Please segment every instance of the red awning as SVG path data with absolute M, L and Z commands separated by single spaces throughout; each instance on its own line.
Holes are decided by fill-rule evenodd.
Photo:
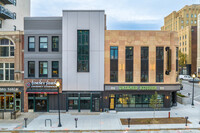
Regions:
M 58 92 L 25 92 L 28 94 L 58 94 Z

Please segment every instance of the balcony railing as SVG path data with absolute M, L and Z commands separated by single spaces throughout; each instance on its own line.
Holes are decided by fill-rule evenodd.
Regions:
M 10 12 L 9 10 L 4 8 L 4 7 L 0 5 L 0 18 L 7 19 L 14 19 L 14 15 L 15 17 L 14 13 Z
M 0 0 L 1 3 L 6 4 L 11 4 L 15 5 L 16 1 L 17 0 Z

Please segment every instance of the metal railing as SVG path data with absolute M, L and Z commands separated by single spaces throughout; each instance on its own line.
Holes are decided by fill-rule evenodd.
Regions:
M 0 6 L 0 17 L 1 15 L 4 19 L 9 19 L 7 18 L 14 19 L 14 13 L 13 13 L 7 9 L 5 8 L 1 5 Z M 3 15 L 4 16 L 2 16 L 2 15 Z

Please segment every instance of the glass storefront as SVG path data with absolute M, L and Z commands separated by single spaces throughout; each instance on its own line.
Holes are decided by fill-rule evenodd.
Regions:
M 48 95 L 46 94 L 28 94 L 28 109 L 33 111 L 36 112 L 48 112 Z
M 114 107 L 119 108 L 149 108 L 150 106 L 150 99 L 152 95 L 145 95 L 137 94 L 139 95 L 131 94 L 116 94 L 115 96 L 116 106 Z M 163 101 L 164 95 L 160 95 L 158 94 L 159 99 L 161 99 L 161 107 L 163 107 Z
M 5 93 L 0 93 L 0 110 L 21 110 L 21 92 L 3 92 Z

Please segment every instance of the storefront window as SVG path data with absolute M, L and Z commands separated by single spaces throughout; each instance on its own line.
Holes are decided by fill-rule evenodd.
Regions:
M 14 80 L 14 63 L 0 63 L 0 80 Z
M 0 92 L 0 109 L 4 109 L 4 94 L 1 94 Z
M 11 93 L 6 93 L 6 109 L 13 109 L 14 105 L 14 95 L 10 94 Z
M 78 109 L 78 100 L 69 100 L 69 104 L 68 102 L 69 106 L 69 109 Z

